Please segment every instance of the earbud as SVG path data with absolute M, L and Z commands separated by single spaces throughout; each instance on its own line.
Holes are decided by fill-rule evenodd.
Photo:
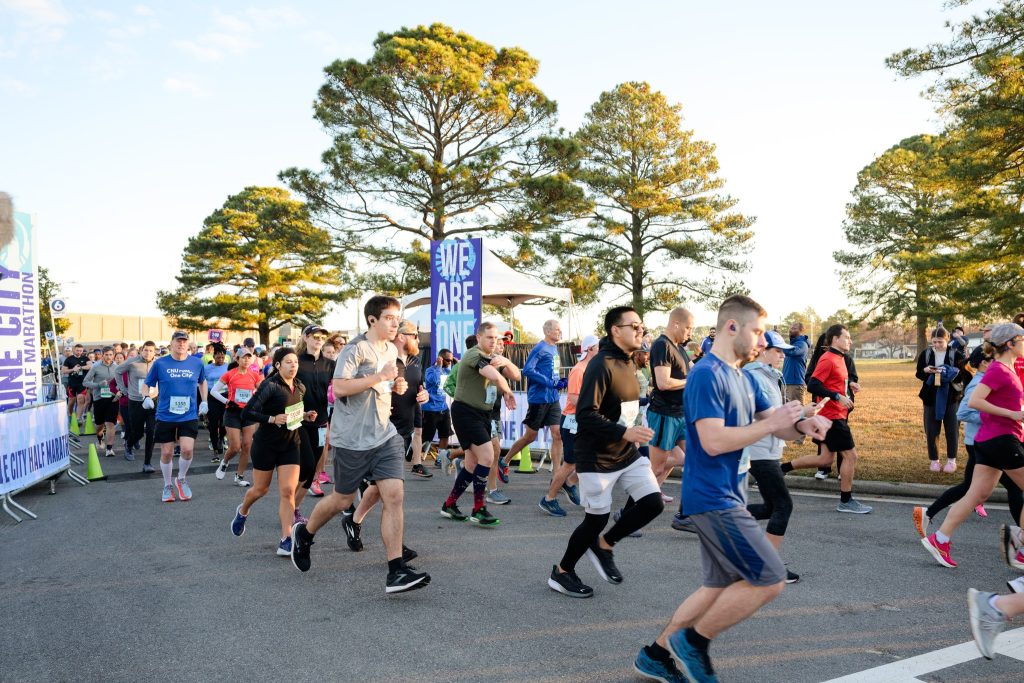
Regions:
M 736 332 L 736 328 L 735 324 L 730 324 L 730 331 L 735 332 Z

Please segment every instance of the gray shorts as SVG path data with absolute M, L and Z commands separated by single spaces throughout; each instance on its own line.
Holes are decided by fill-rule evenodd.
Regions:
M 401 435 L 395 434 L 385 442 L 370 450 L 352 450 L 332 446 L 334 465 L 335 491 L 342 494 L 351 494 L 356 492 L 364 478 L 373 481 L 388 479 L 404 479 L 404 441 Z
M 688 516 L 695 525 L 700 540 L 703 572 L 703 586 L 713 588 L 724 588 L 742 579 L 755 586 L 770 586 L 785 580 L 787 571 L 780 557 L 765 535 L 752 515 L 743 506 L 707 512 Z

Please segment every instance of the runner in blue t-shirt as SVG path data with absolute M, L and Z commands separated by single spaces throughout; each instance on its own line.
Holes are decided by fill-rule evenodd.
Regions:
M 190 500 L 192 496 L 186 477 L 193 456 L 194 444 L 199 428 L 198 416 L 208 413 L 207 393 L 208 389 L 203 362 L 189 353 L 188 333 L 177 331 L 172 334 L 170 346 L 171 354 L 155 360 L 140 390 L 144 398 L 143 408 L 153 409 L 153 399 L 149 397 L 149 388 L 156 388 L 158 392 L 154 441 L 161 446 L 161 465 L 164 481 L 162 502 L 174 502 L 174 488 L 182 501 Z M 179 473 L 176 479 L 172 478 L 174 449 L 176 439 L 180 446 Z M 197 389 L 202 401 L 196 406 Z
M 687 450 L 683 479 L 683 509 L 694 525 L 702 547 L 703 585 L 682 603 L 656 641 L 640 650 L 634 666 L 641 672 L 670 671 L 669 652 L 678 661 L 684 674 L 692 681 L 717 681 L 707 652 L 710 639 L 747 618 L 778 595 L 785 586 L 786 570 L 777 552 L 746 508 L 738 469 L 744 448 L 771 434 L 790 441 L 802 434 L 824 435 L 831 423 L 822 417 L 803 414 L 815 406 L 804 407 L 794 401 L 773 409 L 766 395 L 738 367 L 744 362 L 753 360 L 765 346 L 766 311 L 750 298 L 737 295 L 724 300 L 718 312 L 717 333 L 712 349 L 688 376 L 684 402 L 687 425 Z

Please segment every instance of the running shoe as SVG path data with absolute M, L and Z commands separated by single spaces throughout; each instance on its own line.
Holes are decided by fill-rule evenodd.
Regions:
M 151 474 L 155 472 L 155 468 L 152 465 L 148 464 L 144 464 L 142 469 L 142 473 L 147 474 Z
M 931 472 L 938 472 L 941 470 L 941 466 L 937 460 L 935 460 L 930 462 L 929 468 Z
M 425 479 L 432 478 L 433 474 L 426 470 L 423 464 L 415 464 L 411 469 L 411 474 L 417 477 Z
M 223 480 L 226 474 L 228 463 L 222 459 L 218 462 L 220 463 L 215 472 L 215 476 L 217 480 Z
M 130 462 L 135 460 L 134 452 L 130 449 L 125 449 L 124 458 L 125 460 Z
M 452 461 L 449 455 L 449 449 L 438 449 L 439 456 L 438 457 L 439 467 L 447 474 L 451 474 Z
M 314 479 L 311 485 L 309 490 L 309 494 L 314 497 L 323 497 L 324 493 L 321 487 L 318 479 Z
M 673 502 L 674 498 L 662 492 L 661 495 L 662 502 L 665 504 L 669 504 Z
M 511 499 L 499 489 L 492 490 L 486 494 L 486 502 L 497 505 L 506 505 L 511 503 Z
M 162 498 L 162 502 L 166 503 L 175 501 L 174 491 L 174 487 L 171 485 L 165 485 L 163 488 Z
M 308 518 L 305 518 L 301 512 L 300 508 L 295 508 L 293 514 L 293 523 L 308 524 Z
M 603 579 L 612 584 L 621 584 L 623 581 L 623 576 L 614 563 L 614 556 L 613 551 L 603 549 L 596 543 L 585 551 L 595 568 Z
M 851 498 L 850 500 L 844 503 L 840 502 L 837 506 L 836 510 L 841 513 L 866 514 L 872 512 L 873 508 L 870 506 L 865 505 L 856 500 Z
M 1019 545 L 1017 541 L 1020 528 L 1012 525 L 1001 525 L 1000 530 L 1000 537 L 1004 561 L 1013 568 L 1013 563 L 1016 558 Z
M 957 464 L 955 459 L 948 459 L 942 468 L 942 472 L 947 474 L 954 473 L 957 468 Z
M 1017 593 L 1024 593 L 1024 576 L 1008 581 L 1007 580 L 1007 585 L 1012 592 Z
M 922 539 L 928 535 L 927 531 L 931 520 L 927 515 L 927 508 L 915 506 L 913 509 L 913 519 L 915 528 Z
M 115 453 L 114 450 L 112 446 L 107 446 L 105 450 L 105 457 L 111 458 L 110 457 L 115 457 Z
M 472 524 L 483 527 L 494 527 L 500 524 L 500 520 L 489 513 L 486 507 L 481 507 L 480 509 L 473 512 L 469 519 Z
M 219 463 L 221 460 L 221 454 L 216 453 L 216 450 L 211 457 L 210 463 Z M 212 447 L 211 450 L 213 450 Z
M 295 524 L 292 528 L 291 539 L 292 543 L 291 554 L 291 559 L 294 566 L 301 572 L 307 572 L 311 567 L 310 549 L 314 542 L 311 537 L 305 541 L 306 535 L 305 524 Z
M 671 527 L 675 530 L 696 534 L 697 532 L 696 526 L 689 516 L 685 516 L 680 513 L 676 513 L 673 517 L 671 524 Z
M 277 555 L 283 557 L 290 557 L 291 555 L 292 540 L 291 537 L 284 537 L 280 542 L 276 552 Z
M 663 683 L 687 683 L 687 679 L 679 670 L 671 657 L 666 661 L 660 661 L 648 656 L 645 646 L 641 648 L 634 662 L 634 670 L 645 679 L 659 681 Z
M 241 503 L 236 509 L 236 513 L 231 524 L 231 531 L 234 536 L 239 537 L 243 535 L 245 531 L 245 525 L 247 516 L 241 514 Z
M 234 484 L 239 487 L 246 488 L 252 484 L 241 476 L 236 473 L 234 476 Z
M 785 581 L 786 584 L 793 584 L 797 583 L 801 579 L 799 575 L 787 569 L 787 575 Z
M 557 499 L 551 500 L 547 500 L 546 496 L 542 496 L 538 504 L 541 509 L 551 516 L 560 517 L 566 517 L 567 513 L 561 507 Z
M 955 568 L 958 564 L 950 557 L 950 543 L 939 543 L 934 533 L 921 540 L 922 545 L 926 548 L 936 561 L 942 566 L 950 568 Z
M 440 512 L 441 515 L 450 519 L 461 522 L 467 520 L 467 516 L 462 513 L 461 512 L 456 505 L 452 505 L 442 504 Z
M 326 471 L 321 471 L 317 476 L 318 481 L 322 485 L 328 485 L 333 484 L 333 481 L 327 473 Z
M 191 499 L 192 493 L 186 479 L 180 478 L 176 478 L 175 481 L 179 498 L 183 501 L 187 501 Z
M 639 538 L 643 536 L 643 533 L 638 529 L 628 534 L 627 536 L 633 538 Z M 617 523 L 620 520 L 622 513 L 621 509 L 613 513 L 613 522 Z
M 363 544 L 360 537 L 361 531 L 361 524 L 355 523 L 352 515 L 343 515 L 342 522 L 343 529 L 345 533 L 348 546 L 353 552 L 359 552 L 363 550 Z
M 815 472 L 814 477 L 815 479 L 824 481 L 828 479 L 830 472 L 826 471 L 819 470 Z
M 1009 563 L 1012 568 L 1019 570 L 1024 571 L 1024 550 L 1018 550 L 1014 556 Z
M 557 565 L 553 565 L 551 574 L 548 580 L 548 585 L 550 589 L 554 590 L 570 597 L 579 598 L 588 598 L 593 596 L 593 589 L 583 583 L 574 571 L 562 573 L 558 571 Z
M 418 553 L 414 550 L 404 545 L 402 547 L 402 558 L 403 562 L 410 562 L 418 557 Z
M 994 593 L 978 591 L 970 587 L 968 591 L 968 602 L 971 631 L 980 653 L 987 659 L 993 659 L 995 652 L 995 639 L 1006 628 L 1007 622 L 1005 616 L 990 604 L 990 599 L 996 595 Z
M 980 504 L 975 507 L 975 513 L 981 518 L 987 518 L 988 514 L 983 504 Z
M 697 683 L 718 683 L 718 679 L 714 671 L 707 652 L 699 650 L 689 643 L 686 637 L 685 629 L 680 629 L 668 637 L 668 648 L 680 666 L 684 674 Z
M 501 481 L 506 484 L 509 483 L 509 467 L 505 461 L 503 456 L 499 456 L 498 463 L 498 469 L 497 474 Z
M 409 591 L 425 587 L 430 583 L 430 575 L 424 572 L 416 572 L 408 567 L 402 567 L 397 570 L 388 573 L 386 584 L 386 593 L 389 594 Z
M 581 506 L 581 499 L 579 493 L 578 485 L 571 485 L 566 482 L 562 485 L 561 489 L 566 495 L 570 502 L 574 505 Z

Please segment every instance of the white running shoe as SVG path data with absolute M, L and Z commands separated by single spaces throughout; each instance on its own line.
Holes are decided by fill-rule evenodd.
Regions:
M 234 477 L 234 483 L 236 486 L 245 488 L 252 484 L 248 481 L 243 478 L 245 477 L 239 476 L 237 473 Z
M 228 463 L 222 458 L 215 472 L 216 479 L 221 480 L 225 478 Z
M 1011 591 L 1015 593 L 1024 593 L 1024 576 L 1011 580 L 1006 582 Z

